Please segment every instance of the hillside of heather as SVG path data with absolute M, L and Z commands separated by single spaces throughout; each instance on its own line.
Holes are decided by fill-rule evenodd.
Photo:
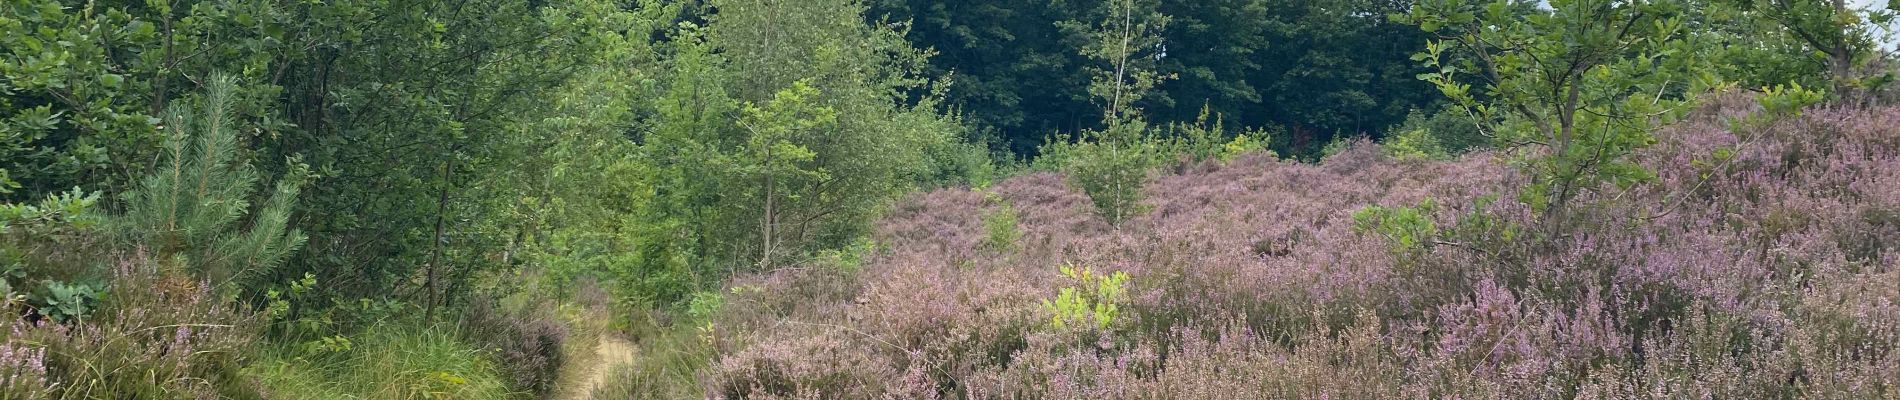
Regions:
M 1760 108 L 1746 96 L 1710 100 L 1690 119 L 1657 132 L 1658 143 L 1635 156 L 1657 176 L 1646 184 L 1591 189 L 1554 216 L 1535 212 L 1515 199 L 1524 182 L 1508 155 L 1481 152 L 1450 161 L 1394 160 L 1368 142 L 1314 164 L 1257 155 L 1169 168 L 1145 187 L 1144 213 L 1115 227 L 1096 216 L 1087 198 L 1056 173 L 1030 173 L 982 187 L 920 193 L 898 203 L 877 226 L 873 244 L 820 266 L 789 268 L 738 279 L 699 337 L 717 353 L 701 380 L 709 396 L 732 398 L 1356 398 L 1752 398 L 1775 397 L 1850 398 L 1896 392 L 1900 379 L 1895 347 L 1900 341 L 1900 109 L 1815 109 L 1789 119 L 1750 118 Z M 1084 321 L 1063 322 L 1059 304 L 1065 290 L 1087 299 Z M 1404 209 L 1423 218 L 1398 231 Z M 1116 291 L 1103 287 L 1114 273 L 1125 274 Z

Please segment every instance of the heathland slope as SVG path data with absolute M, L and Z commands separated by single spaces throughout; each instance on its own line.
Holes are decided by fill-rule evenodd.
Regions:
M 1393 160 L 1367 144 L 1312 165 L 1259 156 L 1176 168 L 1147 186 L 1146 213 L 1114 228 L 1092 215 L 1088 200 L 1053 173 L 1028 174 L 981 189 L 920 193 L 896 207 L 879 226 L 876 249 L 841 267 L 790 268 L 736 282 L 708 337 L 720 351 L 706 388 L 715 396 L 759 398 L 928 398 L 1189 398 L 1568 397 L 1893 396 L 1900 384 L 1900 336 L 1900 112 L 1900 108 L 1869 110 L 1823 109 L 1777 120 L 1750 117 L 1758 107 L 1744 96 L 1712 100 L 1696 117 L 1659 132 L 1660 142 L 1637 156 L 1657 176 L 1651 183 L 1589 191 L 1560 213 L 1542 214 L 1515 200 L 1522 183 L 1505 155 L 1478 154 L 1451 161 Z

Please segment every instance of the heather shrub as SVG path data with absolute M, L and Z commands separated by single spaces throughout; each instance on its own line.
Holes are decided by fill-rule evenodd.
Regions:
M 1096 398 L 1482 398 L 1877 397 L 1895 394 L 1898 305 L 1894 211 L 1900 194 L 1900 109 L 1815 108 L 1739 125 L 1767 109 L 1758 97 L 1717 95 L 1681 123 L 1655 132 L 1656 145 L 1633 152 L 1628 160 L 1656 173 L 1654 182 L 1621 187 L 1610 181 L 1579 193 L 1556 219 L 1517 198 L 1531 178 L 1507 157 L 1482 151 L 1440 161 L 1396 158 L 1378 145 L 1348 143 L 1318 164 L 1290 162 L 1259 153 L 1157 175 L 1143 188 L 1143 212 L 1112 228 L 1087 196 L 1058 174 L 1034 173 L 1003 180 L 982 192 L 948 189 L 913 196 L 893 208 L 876 229 L 880 247 L 851 278 L 827 280 L 822 269 L 741 279 L 720 312 L 709 317 L 717 327 L 704 386 L 711 397 Z M 985 211 L 1004 201 L 1017 210 L 1018 246 L 993 249 Z M 1097 301 L 1104 270 L 1126 275 L 1114 302 Z M 1113 310 L 1108 329 L 1052 329 L 1056 319 L 1070 327 L 1100 328 L 1097 310 Z M 1051 270 L 1046 265 L 1087 265 L 1091 272 Z
M 471 344 L 492 352 L 496 364 L 514 389 L 538 398 L 545 398 L 552 394 L 565 360 L 565 346 L 571 333 L 569 327 L 557 318 L 559 313 L 545 303 L 537 302 L 510 307 L 488 302 L 477 302 L 464 313 L 463 320 L 463 334 Z
M 49 381 L 45 361 L 47 349 L 24 343 L 16 343 L 10 340 L 0 345 L 0 390 L 7 394 L 8 398 L 29 399 L 53 399 L 53 392 L 59 388 L 57 382 Z
M 44 398 L 252 398 L 258 389 L 238 374 L 259 340 L 258 324 L 254 316 L 213 295 L 210 284 L 190 278 L 161 272 L 158 263 L 140 254 L 125 257 L 113 266 L 109 281 L 114 290 L 102 298 L 92 317 L 61 324 L 12 318 L 0 332 L 4 348 L 30 363 L 7 368 L 26 373 L 6 384 L 17 388 L 27 378 L 44 386 L 16 392 Z
M 876 398 L 887 390 L 878 382 L 900 374 L 896 366 L 879 357 L 878 343 L 874 340 L 854 340 L 847 336 L 821 334 L 827 327 L 804 326 L 787 328 L 804 334 L 772 337 L 720 358 L 709 395 L 719 398 L 799 399 L 856 398 Z

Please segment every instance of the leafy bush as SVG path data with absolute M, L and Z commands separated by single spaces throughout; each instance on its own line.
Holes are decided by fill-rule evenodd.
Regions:
M 1158 150 L 1157 142 L 1144 136 L 1145 125 L 1137 122 L 1112 125 L 1108 130 L 1091 133 L 1085 137 L 1086 142 L 1068 147 L 1062 156 L 1062 171 L 1069 176 L 1072 184 L 1088 195 L 1100 215 L 1111 224 L 1117 224 L 1141 212 L 1142 189 L 1157 166 Z
M 1267 130 L 1255 130 L 1248 132 L 1244 132 L 1237 135 L 1223 145 L 1217 155 L 1217 159 L 1223 162 L 1230 162 L 1242 155 L 1264 152 L 1270 156 L 1274 154 L 1267 148 L 1273 137 Z
M 1083 327 L 1092 326 L 1098 329 L 1108 329 L 1115 320 L 1120 311 L 1120 303 L 1125 301 L 1125 290 L 1124 285 L 1128 279 L 1127 274 L 1119 271 L 1109 274 L 1098 275 L 1087 267 L 1075 267 L 1066 265 L 1060 268 L 1062 275 L 1072 281 L 1073 286 L 1060 288 L 1058 296 L 1052 301 L 1044 299 L 1042 303 L 1043 308 L 1053 314 L 1051 325 L 1059 330 L 1071 325 Z
M 1805 109 L 1823 102 L 1826 95 L 1822 92 L 1805 88 L 1796 82 L 1786 86 L 1778 85 L 1762 89 L 1763 94 L 1757 98 L 1763 109 L 1762 115 L 1775 118 L 1799 117 Z
M 1423 110 L 1412 110 L 1401 124 L 1393 128 L 1382 142 L 1395 157 L 1414 156 L 1432 159 L 1440 159 L 1464 154 L 1473 151 L 1492 147 L 1491 139 L 1483 134 L 1478 123 L 1462 109 L 1448 106 L 1431 111 Z
M 80 283 L 72 284 L 56 281 L 45 281 L 44 291 L 38 296 L 28 296 L 28 301 L 36 311 L 58 322 L 73 322 L 90 315 L 103 293 L 103 289 L 91 284 Z
M 1353 213 L 1354 228 L 1359 231 L 1376 233 L 1393 244 L 1395 251 L 1409 250 L 1427 246 L 1438 233 L 1438 229 L 1430 214 L 1438 207 L 1428 198 L 1416 207 L 1391 207 L 1371 206 Z
M 99 243 L 99 228 L 106 216 L 97 211 L 98 192 L 88 193 L 75 189 L 68 192 L 54 194 L 34 204 L 0 204 L 0 273 L 0 280 L 7 281 L 9 287 L 23 292 L 39 280 L 73 281 L 97 278 L 102 273 L 93 267 L 102 254 L 82 250 L 95 248 Z
M 1422 129 L 1400 130 L 1395 134 L 1382 139 L 1381 145 L 1388 154 L 1396 158 L 1407 159 L 1441 159 L 1449 157 L 1449 153 L 1439 141 L 1427 131 Z
M 987 247 L 999 250 L 1008 250 L 1016 246 L 1022 235 L 1019 225 L 1018 213 L 1012 205 L 993 194 L 988 194 L 989 202 L 993 205 L 982 214 L 983 224 L 987 233 L 984 243 Z
M 1155 144 L 1161 148 L 1156 152 L 1157 162 L 1190 164 L 1208 161 L 1227 162 L 1242 154 L 1265 150 L 1273 135 L 1267 129 L 1245 129 L 1233 132 L 1228 131 L 1221 116 L 1211 114 L 1211 110 L 1204 108 L 1193 122 L 1180 122 L 1167 124 L 1158 138 L 1148 139 L 1160 141 Z

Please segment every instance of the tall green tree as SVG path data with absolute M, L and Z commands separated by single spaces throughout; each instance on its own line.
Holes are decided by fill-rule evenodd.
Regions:
M 1429 84 L 1413 79 L 1416 72 L 1409 57 L 1429 37 L 1414 27 L 1394 23 L 1385 16 L 1410 9 L 1410 0 L 1211 0 L 1160 2 L 1154 9 L 1173 20 L 1161 31 L 1156 74 L 1176 77 L 1138 103 L 1155 122 L 1192 122 L 1204 107 L 1233 127 L 1289 127 L 1283 147 L 1316 148 L 1336 135 L 1378 134 L 1404 120 L 1411 109 L 1435 108 L 1440 98 Z M 1072 50 L 1091 42 L 1091 31 L 1072 24 L 1051 25 L 1051 21 L 1101 22 L 1110 12 L 1111 2 L 989 0 L 946 2 L 915 0 L 874 0 L 872 16 L 911 22 L 908 38 L 917 45 L 942 53 L 932 59 L 930 70 L 953 76 L 947 99 L 974 127 L 994 137 L 999 146 L 1020 155 L 1034 155 L 1038 144 L 1055 132 L 1075 132 L 1102 127 L 1094 97 L 1089 94 L 1091 59 Z
M 1160 84 L 1173 76 L 1158 71 L 1157 65 L 1166 55 L 1162 35 L 1172 18 L 1160 12 L 1157 2 L 1145 0 L 1107 0 L 1098 21 L 1065 21 L 1057 24 L 1067 30 L 1087 33 L 1078 35 L 1089 39 L 1079 45 L 1079 53 L 1097 63 L 1089 68 L 1093 76 L 1087 91 L 1103 111 L 1103 122 L 1112 125 L 1131 119 L 1140 118 L 1138 103 L 1155 91 Z
M 734 82 L 732 96 L 748 105 L 740 120 L 754 125 L 740 127 L 739 165 L 770 165 L 787 161 L 759 150 L 802 148 L 810 153 L 795 169 L 810 172 L 802 187 L 755 184 L 729 187 L 742 194 L 728 211 L 759 228 L 735 246 L 766 267 L 777 257 L 811 251 L 816 246 L 841 245 L 863 233 L 870 219 L 886 202 L 921 181 L 931 172 L 926 149 L 946 147 L 961 133 L 957 122 L 940 114 L 931 80 L 922 74 L 929 52 L 913 48 L 891 25 L 866 23 L 866 5 L 854 0 L 799 1 L 771 0 L 729 0 L 716 2 L 717 14 L 710 17 L 708 40 L 721 51 Z M 813 118 L 787 115 L 836 114 L 835 119 L 782 131 L 772 125 Z M 769 240 L 758 236 L 771 232 Z
M 1685 28 L 1710 47 L 1711 62 L 1723 78 L 1745 88 L 1760 88 L 1792 83 L 1814 88 L 1831 88 L 1832 84 L 1824 57 L 1816 57 L 1817 52 L 1800 39 L 1787 33 L 1779 22 L 1761 16 L 1760 12 L 1737 7 L 1731 0 L 1685 1 L 1689 11 L 1685 20 Z
M 1803 44 L 1825 68 L 1835 94 L 1857 100 L 1867 90 L 1876 88 L 1891 79 L 1886 73 L 1867 70 L 1868 63 L 1880 56 L 1874 21 L 1891 21 L 1894 16 L 1891 9 L 1856 10 L 1844 0 L 1726 0 L 1712 6 L 1731 8 L 1725 11 L 1774 23 L 1782 29 L 1762 33 L 1794 39 Z
M 1604 184 L 1628 185 L 1649 179 L 1650 173 L 1626 158 L 1634 151 L 1653 143 L 1652 129 L 1682 110 L 1692 96 L 1719 83 L 1684 32 L 1681 4 L 1673 1 L 1551 0 L 1548 9 L 1530 7 L 1530 3 L 1509 1 L 1429 0 L 1416 5 L 1410 13 L 1394 17 L 1438 36 L 1418 56 L 1432 71 L 1420 75 L 1479 121 L 1488 121 L 1484 132 L 1506 147 L 1527 150 L 1526 167 L 1536 179 L 1522 199 L 1547 215 L 1559 214 L 1570 198 Z
M 819 184 L 832 179 L 826 170 L 812 168 L 817 154 L 803 143 L 810 143 L 829 130 L 836 129 L 838 115 L 834 108 L 813 105 L 819 92 L 799 80 L 763 105 L 748 105 L 739 124 L 750 134 L 739 157 L 749 161 L 738 169 L 742 179 L 756 180 L 761 201 L 760 267 L 770 270 L 776 258 L 782 257 L 781 243 L 788 234 L 784 229 L 796 222 L 788 214 L 789 202 L 797 200 L 801 195 L 820 190 Z
M 1090 40 L 1079 45 L 1077 51 L 1096 63 L 1090 68 L 1094 76 L 1088 90 L 1102 111 L 1103 129 L 1083 131 L 1075 145 L 1057 143 L 1050 146 L 1061 150 L 1061 168 L 1068 176 L 1070 183 L 1090 197 L 1100 215 L 1111 224 L 1118 224 L 1137 213 L 1143 188 L 1158 160 L 1156 141 L 1151 135 L 1138 103 L 1154 92 L 1167 76 L 1157 71 L 1157 62 L 1165 57 L 1160 34 L 1171 19 L 1159 11 L 1157 2 L 1129 0 L 1106 0 L 1099 22 L 1069 21 L 1062 23 L 1065 29 L 1086 32 Z
M 448 302 L 468 289 L 467 278 L 500 267 L 500 253 L 516 233 L 488 222 L 506 219 L 525 189 L 521 185 L 492 184 L 511 180 L 514 168 L 530 159 L 540 145 L 522 139 L 525 131 L 560 110 L 545 99 L 555 95 L 572 77 L 601 61 L 600 50 L 609 43 L 594 33 L 627 29 L 580 13 L 597 2 L 582 1 L 480 0 L 473 1 L 331 2 L 296 6 L 303 18 L 294 34 L 304 52 L 287 56 L 280 68 L 283 112 L 298 128 L 259 143 L 261 155 L 301 154 L 326 182 L 309 193 L 299 207 L 324 218 L 301 219 L 298 225 L 313 237 L 309 250 L 282 279 L 313 272 L 343 298 L 396 296 L 432 306 Z
M 940 88 L 921 71 L 928 53 L 913 48 L 893 26 L 866 22 L 864 5 L 856 1 L 789 2 L 774 0 L 725 0 L 700 8 L 643 3 L 637 13 L 674 24 L 651 35 L 667 39 L 652 44 L 650 59 L 632 61 L 617 80 L 636 87 L 615 92 L 630 109 L 607 118 L 625 122 L 584 129 L 586 140 L 564 139 L 548 157 L 550 169 L 567 177 L 547 176 L 548 191 L 537 201 L 555 227 L 534 243 L 539 259 L 568 275 L 603 273 L 616 280 L 627 298 L 659 306 L 680 301 L 737 271 L 779 267 L 803 261 L 819 250 L 846 245 L 865 234 L 871 218 L 897 195 L 941 179 L 949 155 L 970 149 L 959 141 L 962 125 L 939 107 Z M 578 79 L 573 91 L 593 93 Z M 620 172 L 605 175 L 581 171 L 602 169 Z
M 1056 132 L 1073 132 L 1099 126 L 1101 109 L 1092 104 L 1087 89 L 1092 77 L 1084 65 L 1090 63 L 1073 51 L 1088 31 L 1063 30 L 1056 21 L 1093 20 L 1088 15 L 1103 3 L 1096 2 L 1011 0 L 992 0 L 948 2 L 917 0 L 870 0 L 869 19 L 909 23 L 906 37 L 914 46 L 936 52 L 927 66 L 930 76 L 948 76 L 952 83 L 944 98 L 969 125 L 986 135 L 998 149 L 1021 155 L 1033 154 L 1045 138 Z
M 165 135 L 156 130 L 170 100 L 198 92 L 213 73 L 237 74 L 246 81 L 232 94 L 241 103 L 263 105 L 275 94 L 271 72 L 293 41 L 285 26 L 290 10 L 280 2 L 120 1 L 75 2 L 55 0 L 25 0 L 0 3 L 0 110 L 0 199 L 33 199 L 79 186 L 115 193 L 131 187 L 159 155 Z M 285 129 L 271 106 L 247 106 L 232 118 L 253 122 L 252 129 L 239 133 L 244 141 Z

